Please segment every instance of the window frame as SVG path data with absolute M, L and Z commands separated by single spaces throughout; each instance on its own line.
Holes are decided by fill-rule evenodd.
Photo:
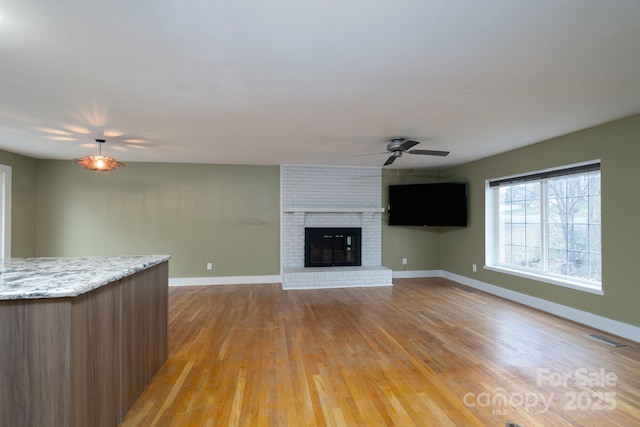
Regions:
M 500 205 L 498 194 L 500 184 L 513 184 L 525 182 L 535 182 L 542 183 L 544 179 L 586 173 L 600 169 L 600 159 L 514 175 L 485 180 L 485 269 L 534 280 L 568 288 L 600 295 L 604 295 L 602 279 L 601 282 L 546 272 L 546 266 L 543 271 L 526 267 L 521 268 L 499 262 L 500 228 L 500 219 L 499 215 Z M 541 261 L 546 263 L 546 256 L 549 249 L 547 232 L 544 232 L 548 214 L 547 209 L 548 197 L 546 185 L 541 185 L 540 193 Z M 600 232 L 602 229 L 602 220 L 600 220 Z M 600 244 L 602 254 L 602 240 Z M 602 268 L 602 257 L 601 262 L 600 268 Z M 600 199 L 600 209 L 602 204 Z
M 12 167 L 4 164 L 0 164 L 0 259 L 7 259 L 11 258 L 11 205 L 12 197 L 11 193 L 12 185 Z

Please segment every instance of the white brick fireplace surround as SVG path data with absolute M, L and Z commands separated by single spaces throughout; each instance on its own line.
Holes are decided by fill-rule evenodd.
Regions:
M 363 168 L 285 165 L 281 167 L 281 257 L 282 285 L 284 289 L 378 286 L 392 286 L 392 271 L 381 266 L 381 223 L 384 210 L 381 206 L 382 186 L 380 168 Z M 361 266 L 355 267 L 304 267 L 304 251 L 305 227 L 334 227 L 341 228 L 354 227 L 362 229 Z

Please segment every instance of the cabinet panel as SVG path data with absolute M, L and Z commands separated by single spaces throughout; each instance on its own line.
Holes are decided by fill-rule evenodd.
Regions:
M 168 357 L 168 262 L 156 266 L 125 278 L 121 282 L 122 314 L 122 365 L 121 404 L 124 416 Z
M 0 426 L 64 426 L 69 425 L 68 409 L 70 405 L 68 391 L 70 373 L 68 364 L 69 354 L 69 345 L 70 305 L 68 301 L 56 299 L 42 299 L 38 300 L 14 300 L 0 301 Z
M 120 282 L 113 282 L 86 294 L 81 295 L 72 299 L 71 322 L 71 340 L 70 363 L 71 371 L 70 398 L 73 403 L 70 408 L 72 426 L 116 426 L 119 422 L 119 393 L 120 305 Z

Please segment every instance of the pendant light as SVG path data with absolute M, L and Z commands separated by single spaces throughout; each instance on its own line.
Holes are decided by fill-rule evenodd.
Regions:
M 116 161 L 116 159 L 112 157 L 102 156 L 101 151 L 102 144 L 103 144 L 107 141 L 103 139 L 95 139 L 99 146 L 99 155 L 88 155 L 83 157 L 79 159 L 74 160 L 75 163 L 84 167 L 84 168 L 96 171 L 110 171 L 125 165 L 123 163 Z

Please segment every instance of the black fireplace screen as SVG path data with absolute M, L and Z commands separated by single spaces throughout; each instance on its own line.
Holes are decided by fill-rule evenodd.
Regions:
M 359 266 L 361 265 L 361 228 L 305 228 L 305 267 Z

